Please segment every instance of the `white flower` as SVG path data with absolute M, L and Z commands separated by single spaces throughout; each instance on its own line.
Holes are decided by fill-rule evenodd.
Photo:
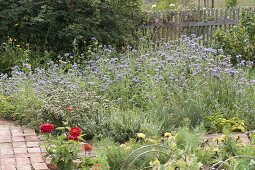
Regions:
M 175 7 L 175 4 L 171 4 L 168 6 L 172 7 Z

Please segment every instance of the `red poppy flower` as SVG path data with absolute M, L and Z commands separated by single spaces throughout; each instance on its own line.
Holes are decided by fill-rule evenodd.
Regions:
M 52 133 L 54 130 L 54 125 L 49 123 L 45 123 L 45 124 L 40 125 L 40 131 L 43 133 Z
M 72 136 L 74 136 L 78 137 L 81 133 L 81 129 L 78 127 L 72 127 L 69 132 L 70 132 L 71 137 Z
M 78 141 L 78 136 L 74 136 L 70 135 L 68 136 L 68 140 L 71 140 Z
M 68 111 L 73 111 L 74 109 L 75 108 L 70 106 L 66 108 Z
M 83 146 L 83 148 L 85 151 L 86 152 L 91 152 L 93 148 L 91 144 L 85 143 Z

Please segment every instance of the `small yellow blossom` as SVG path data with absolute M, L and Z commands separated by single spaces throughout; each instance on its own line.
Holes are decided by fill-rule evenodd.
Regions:
M 154 4 L 153 3 L 152 8 L 156 8 L 157 6 L 158 5 Z
M 172 134 L 168 132 L 165 132 L 164 135 L 164 137 L 172 137 Z
M 226 136 L 224 134 L 222 135 L 221 136 L 219 139 L 222 143 L 224 141 Z
M 200 162 L 198 162 L 198 166 L 201 167 L 204 165 Z
M 20 48 L 20 45 L 16 45 L 17 48 Z
M 219 152 L 219 148 L 215 147 L 215 149 L 214 147 L 212 151 L 215 152 Z
M 143 133 L 137 133 L 137 137 L 141 139 L 145 139 L 146 135 Z
M 125 144 L 121 144 L 120 147 L 123 148 L 127 146 Z
M 155 160 L 150 162 L 150 166 L 152 167 L 156 167 L 160 166 L 160 161 L 156 158 Z
M 146 142 L 153 144 L 157 144 L 157 141 L 153 139 L 149 138 L 146 138 L 145 141 Z

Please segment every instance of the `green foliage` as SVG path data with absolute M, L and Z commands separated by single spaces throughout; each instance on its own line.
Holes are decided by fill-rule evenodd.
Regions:
M 69 141 L 66 140 L 66 136 L 63 134 L 59 135 L 61 136 L 47 138 L 46 141 L 45 145 L 46 151 L 47 152 L 46 157 L 47 157 L 51 158 L 51 162 L 57 165 L 57 167 L 61 170 L 71 169 L 75 169 L 75 165 L 74 160 L 76 160 L 78 158 L 78 154 L 80 151 L 79 143 L 73 140 L 69 140 Z
M 238 2 L 236 1 L 238 0 L 225 0 L 225 7 L 230 8 L 236 7 Z
M 241 56 L 241 59 L 252 61 L 254 61 L 255 60 L 254 55 L 255 57 L 255 40 L 254 36 L 255 28 L 255 18 L 254 13 L 250 11 L 247 12 L 243 12 L 241 17 L 241 21 L 239 25 L 235 26 L 231 29 L 227 31 L 221 31 L 219 30 L 215 33 L 217 41 L 217 47 L 223 49 L 225 53 L 232 56 L 232 61 L 235 65 L 240 59 L 236 58 L 236 56 Z
M 197 128 L 193 131 L 189 131 L 191 130 L 187 127 L 182 127 L 184 128 L 180 128 L 175 136 L 175 140 L 177 147 L 178 148 L 184 150 L 188 150 L 188 151 L 192 150 L 198 146 L 201 139 L 203 133 L 201 129 Z
M 48 0 L 39 1 L 7 0 L 0 0 L 0 14 L 1 18 L 0 23 L 0 42 L 6 42 L 8 36 L 15 38 L 20 45 L 24 47 L 26 44 L 30 44 L 30 48 L 34 49 L 39 47 L 43 51 L 48 50 L 60 51 L 64 52 L 73 50 L 73 45 L 77 46 L 79 50 L 83 51 L 86 46 L 90 45 L 92 39 L 95 38 L 102 44 L 111 44 L 121 49 L 122 46 L 131 45 L 136 45 L 136 41 L 138 37 L 136 30 L 141 20 L 140 0 L 132 0 L 128 1 L 122 0 L 75 0 L 60 0 L 56 1 Z M 75 38 L 77 43 L 73 44 Z

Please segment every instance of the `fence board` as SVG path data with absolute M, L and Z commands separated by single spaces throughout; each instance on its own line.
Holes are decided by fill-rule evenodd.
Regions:
M 211 45 L 216 41 L 213 38 L 213 30 L 219 29 L 226 30 L 239 23 L 240 19 L 240 16 L 243 11 L 247 10 L 247 8 L 220 9 L 215 9 L 203 9 L 180 11 L 154 11 L 145 13 L 146 20 L 145 18 L 144 23 L 142 26 L 141 25 L 143 34 L 156 43 L 156 46 L 163 39 L 164 42 L 168 42 L 170 40 L 175 40 L 181 37 L 181 33 L 190 36 L 191 34 L 195 34 L 198 36 L 202 36 L 203 45 L 207 40 L 207 45 Z

